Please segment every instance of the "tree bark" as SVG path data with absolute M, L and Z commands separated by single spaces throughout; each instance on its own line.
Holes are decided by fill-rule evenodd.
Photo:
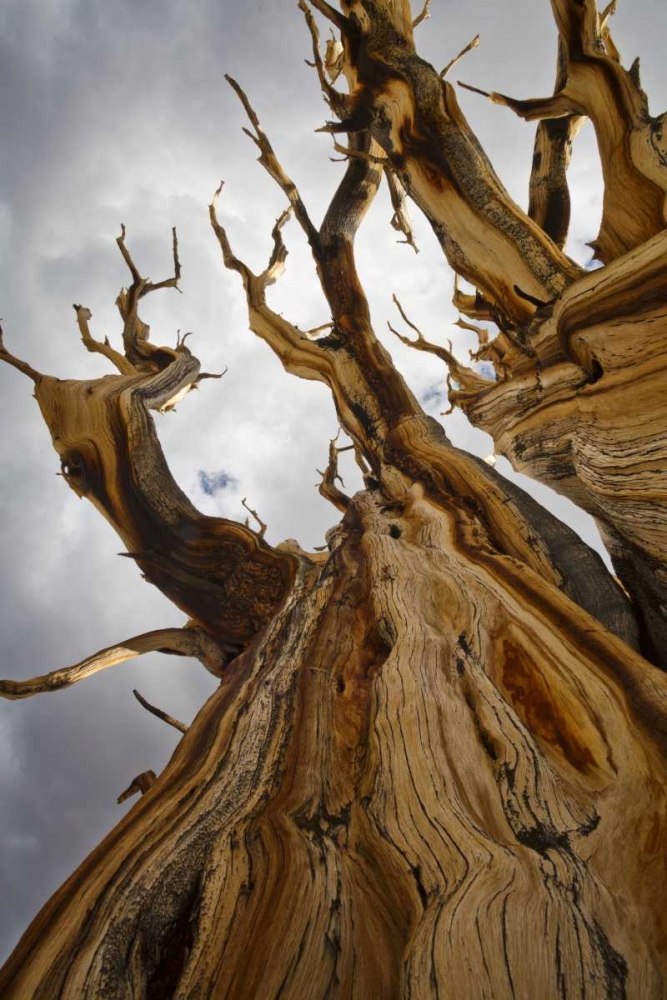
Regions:
M 557 612 L 546 584 L 539 603 L 526 597 L 526 569 L 483 552 L 471 558 L 452 516 L 437 508 L 416 485 L 398 512 L 379 490 L 355 496 L 315 582 L 301 582 L 263 635 L 229 669 L 220 689 L 202 710 L 158 781 L 51 901 L 29 930 L 0 979 L 5 997 L 404 996 L 521 996 L 660 997 L 664 983 L 664 877 L 666 679 L 564 597 Z
M 435 122 L 496 201 L 496 214 L 456 183 L 439 188 L 445 205 L 463 204 L 480 241 L 524 234 L 503 259 L 521 266 L 521 288 L 490 272 L 470 310 L 507 317 L 504 336 L 535 314 L 534 291 L 560 296 L 552 309 L 533 318 L 534 377 L 575 367 L 594 375 L 616 348 L 598 334 L 602 324 L 627 325 L 636 315 L 626 257 L 584 278 L 539 226 L 506 201 L 454 105 L 430 105 L 431 77 L 409 49 L 414 17 L 405 0 L 345 2 L 342 15 L 323 0 L 312 1 L 344 34 L 342 70 L 352 83 L 354 101 L 330 93 L 311 17 L 318 73 L 332 108 L 353 117 L 347 171 L 318 230 L 236 81 L 262 163 L 291 203 L 274 226 L 271 258 L 259 276 L 237 257 L 213 202 L 209 215 L 226 266 L 240 274 L 252 329 L 294 374 L 326 383 L 364 471 L 365 489 L 350 498 L 337 487 L 335 440 L 321 489 L 343 514 L 324 555 L 304 553 L 291 543 L 272 547 L 247 526 L 200 515 L 173 482 L 148 411 L 171 406 L 200 379 L 199 364 L 181 340 L 174 349 L 153 346 L 137 308 L 143 294 L 176 284 L 181 271 L 174 239 L 175 278 L 152 285 L 140 276 L 121 235 L 118 243 L 134 280 L 120 298 L 124 353 L 92 340 L 88 310 L 75 306 L 84 345 L 105 355 L 121 374 L 86 383 L 48 378 L 2 349 L 2 358 L 35 382 L 37 399 L 70 486 L 109 519 L 145 575 L 190 616 L 190 628 L 138 637 L 59 673 L 60 686 L 148 648 L 193 649 L 222 682 L 188 729 L 162 775 L 140 774 L 120 797 L 142 790 L 141 799 L 41 911 L 0 973 L 0 993 L 7 998 L 336 998 L 587 997 L 659 1000 L 666 980 L 667 677 L 638 653 L 642 616 L 596 555 L 572 532 L 484 463 L 452 447 L 440 424 L 425 414 L 375 335 L 354 260 L 354 236 L 382 180 L 382 137 L 363 114 L 379 60 L 389 67 L 374 101 L 399 64 L 418 95 L 424 123 Z M 284 228 L 293 212 L 309 242 L 332 319 L 324 336 L 307 335 L 269 307 L 266 292 L 285 267 Z M 642 308 L 652 311 L 659 284 L 658 236 L 632 254 L 644 269 Z M 456 398 L 472 412 L 503 386 L 487 385 L 458 365 Z M 438 185 L 414 153 L 412 137 L 400 179 L 417 200 Z M 47 677 L 1 684 L 0 693 L 13 698 L 54 687 Z M 626 450 L 622 426 L 614 425 L 608 439 Z M 416 346 L 447 356 L 418 335 Z M 484 267 L 471 250 L 469 268 Z M 576 365 L 561 355 L 577 349 Z
M 652 659 L 667 669 L 667 423 L 664 401 L 667 396 L 667 312 L 664 295 L 666 236 L 664 232 L 603 269 L 591 273 L 567 290 L 545 317 L 536 318 L 529 334 L 530 351 L 504 356 L 503 378 L 495 382 L 469 382 L 450 392 L 451 401 L 462 408 L 472 423 L 493 435 L 496 453 L 505 455 L 518 470 L 544 482 L 595 516 L 620 578 L 635 604 L 641 622 L 643 650 Z

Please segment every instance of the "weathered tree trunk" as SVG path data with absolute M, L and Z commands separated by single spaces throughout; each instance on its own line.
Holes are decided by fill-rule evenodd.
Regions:
M 92 502 L 113 525 L 146 576 L 190 616 L 187 628 L 142 635 L 56 674 L 0 684 L 0 696 L 24 697 L 68 684 L 149 648 L 196 655 L 222 682 L 185 734 L 164 773 L 139 775 L 122 796 L 141 790 L 144 796 L 41 911 L 0 974 L 2 998 L 358 998 L 656 998 L 664 996 L 667 968 L 664 886 L 667 875 L 667 677 L 639 654 L 641 616 L 600 560 L 576 535 L 483 463 L 452 447 L 440 425 L 423 412 L 374 334 L 354 263 L 353 238 L 382 177 L 379 139 L 363 123 L 351 139 L 349 168 L 318 231 L 239 85 L 230 80 L 246 109 L 263 165 L 280 186 L 310 243 L 332 318 L 330 331 L 313 339 L 269 307 L 265 292 L 285 267 L 283 232 L 289 210 L 276 223 L 269 266 L 257 276 L 235 255 L 213 204 L 210 218 L 227 267 L 240 273 L 252 327 L 292 373 L 327 383 L 364 473 L 365 489 L 350 498 L 337 487 L 335 442 L 321 489 L 344 514 L 322 556 L 287 543 L 272 548 L 250 527 L 203 516 L 192 507 L 169 473 L 148 411 L 169 407 L 203 377 L 184 343 L 173 349 L 152 347 L 137 311 L 141 296 L 179 280 L 176 246 L 174 278 L 153 286 L 140 276 L 121 235 L 119 245 L 134 280 L 118 300 L 124 326 L 124 354 L 92 339 L 84 307 L 76 307 L 84 345 L 109 357 L 121 374 L 85 383 L 44 377 L 0 346 L 2 358 L 30 377 L 69 485 Z M 609 288 L 614 317 L 622 315 L 623 258 L 596 276 L 583 277 L 533 221 L 526 219 L 525 288 L 547 280 L 560 297 L 549 320 L 558 332 L 549 344 L 595 324 L 605 296 L 598 288 L 581 324 L 568 321 L 594 281 Z M 313 4 L 342 28 L 348 49 L 341 67 L 355 87 L 349 24 L 383 23 L 395 32 L 373 43 L 388 63 L 412 29 L 408 3 L 349 3 L 348 20 L 319 0 Z M 319 55 L 316 25 L 307 10 L 321 82 L 333 109 L 343 114 L 346 98 L 333 92 Z M 502 307 L 522 315 L 529 300 L 491 274 Z M 396 222 L 408 226 L 396 187 Z
M 665 296 L 667 233 L 661 233 L 637 250 L 586 276 L 565 292 L 547 318 L 534 321 L 531 357 L 513 366 L 501 382 L 464 386 L 450 393 L 450 398 L 465 411 L 472 423 L 492 434 L 497 452 L 507 456 L 515 468 L 546 483 L 591 513 L 596 519 L 617 571 L 635 602 L 642 624 L 644 653 L 667 669 L 667 362 L 667 302 Z
M 453 269 L 478 289 L 476 296 L 455 295 L 455 305 L 470 318 L 496 322 L 500 332 L 492 340 L 487 329 L 461 321 L 481 339 L 474 359 L 491 361 L 498 381 L 486 380 L 438 348 L 458 385 L 449 398 L 494 439 L 497 452 L 508 457 L 515 468 L 555 488 L 596 517 L 619 575 L 638 608 L 644 653 L 667 669 L 667 448 L 665 399 L 667 394 L 665 281 L 667 277 L 665 114 L 653 119 L 639 81 L 638 61 L 625 71 L 608 28 L 613 5 L 599 15 L 595 0 L 551 0 L 560 39 L 557 78 L 553 97 L 520 101 L 495 93 L 485 95 L 524 118 L 539 120 L 531 180 L 529 216 L 513 203 L 484 154 L 457 103 L 453 87 L 416 53 L 408 4 L 381 0 L 358 0 L 342 4 L 347 16 L 337 16 L 350 66 L 352 93 L 344 120 L 326 127 L 336 133 L 368 128 L 407 191 L 427 216 Z M 604 203 L 600 232 L 593 245 L 595 256 L 609 267 L 586 277 L 562 252 L 570 217 L 566 173 L 572 141 L 585 115 L 594 123 L 604 178 Z
M 512 561 L 482 552 L 472 559 L 453 514 L 437 508 L 416 485 L 398 511 L 379 490 L 352 499 L 325 566 L 306 572 L 266 632 L 229 668 L 218 691 L 201 711 L 160 779 L 56 895 L 29 930 L 0 978 L 3 997 L 447 997 L 664 996 L 665 679 L 564 597 L 554 603 L 552 591 Z

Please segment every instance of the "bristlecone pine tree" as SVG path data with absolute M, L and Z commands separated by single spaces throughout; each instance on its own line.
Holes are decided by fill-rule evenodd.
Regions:
M 486 95 L 538 125 L 528 215 L 511 201 L 458 107 L 452 83 L 416 54 L 413 30 L 429 11 L 411 11 L 408 0 L 343 0 L 340 11 L 323 0 L 301 0 L 320 81 L 348 167 L 318 230 L 240 86 L 233 79 L 263 166 L 287 196 L 267 268 L 257 275 L 233 253 L 214 200 L 209 213 L 225 267 L 238 272 L 247 298 L 250 328 L 278 355 L 288 373 L 327 383 L 364 475 L 365 489 L 349 498 L 338 485 L 335 441 L 320 489 L 343 514 L 323 553 L 306 553 L 292 542 L 272 547 L 251 526 L 199 514 L 170 476 L 149 411 L 167 409 L 205 377 L 187 345 L 154 347 L 138 312 L 143 296 L 179 282 L 177 236 L 173 277 L 154 284 L 143 277 L 123 233 L 117 241 L 132 278 L 117 300 L 123 323 L 123 352 L 94 338 L 85 306 L 74 306 L 84 346 L 106 356 L 119 373 L 91 381 L 66 381 L 40 374 L 2 345 L 2 359 L 30 378 L 69 486 L 108 518 L 144 575 L 189 616 L 186 627 L 142 634 L 52 675 L 1 683 L 3 697 L 20 698 L 62 687 L 148 650 L 194 655 L 221 681 L 158 778 L 146 771 L 123 794 L 143 793 L 136 805 L 42 909 L 0 974 L 3 1000 L 62 998 L 488 998 L 655 998 L 667 996 L 666 829 L 667 676 L 657 667 L 667 656 L 667 341 L 666 118 L 650 118 L 636 64 L 626 71 L 608 29 L 614 5 L 599 13 L 594 0 L 551 0 L 560 40 L 555 93 L 542 100 Z M 486 464 L 451 446 L 440 424 L 424 413 L 375 335 L 354 260 L 354 236 L 384 176 L 391 189 L 395 224 L 412 241 L 406 196 L 426 214 L 453 269 L 479 291 L 455 296 L 462 315 L 496 323 L 496 337 L 481 331 L 478 357 L 494 363 L 497 380 L 485 379 L 413 330 L 405 339 L 449 363 L 451 400 L 488 431 L 515 466 L 553 486 L 596 515 L 622 585 L 576 535 Z M 595 123 L 605 185 L 602 226 L 594 247 L 604 267 L 586 274 L 562 252 L 570 215 L 566 173 L 572 139 L 585 115 Z M 270 308 L 265 293 L 286 264 L 283 228 L 292 214 L 306 234 L 332 318 L 326 329 L 306 335 Z M 323 56 L 312 7 L 336 29 Z

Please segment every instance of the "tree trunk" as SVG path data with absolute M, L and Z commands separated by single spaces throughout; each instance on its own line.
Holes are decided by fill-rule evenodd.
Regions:
M 529 599 L 524 571 L 510 561 L 499 570 L 490 554 L 472 555 L 457 537 L 456 521 L 413 487 L 399 512 L 376 490 L 352 499 L 325 566 L 305 572 L 284 607 L 253 645 L 229 667 L 220 688 L 201 711 L 160 779 L 48 904 L 24 937 L 0 979 L 3 997 L 357 997 L 565 996 L 658 998 L 664 986 L 665 762 L 667 680 L 564 597 L 559 618 L 547 603 Z
M 535 321 L 531 329 L 532 356 L 509 366 L 499 382 L 464 386 L 450 393 L 450 400 L 462 408 L 472 423 L 492 435 L 497 453 L 505 455 L 516 469 L 544 482 L 595 516 L 616 570 L 639 612 L 644 653 L 667 670 L 667 414 L 664 403 L 667 396 L 667 310 L 664 293 L 667 234 L 662 233 L 631 253 L 578 281 L 559 299 L 548 318 Z
M 512 344 L 511 320 L 535 333 L 532 374 L 537 383 L 549 366 L 566 381 L 577 367 L 556 353 L 564 343 L 582 343 L 578 367 L 594 376 L 608 346 L 595 327 L 611 318 L 621 328 L 639 307 L 624 284 L 634 272 L 622 256 L 600 274 L 584 277 L 536 222 L 507 201 L 453 105 L 434 105 L 432 71 L 413 56 L 411 7 L 403 0 L 344 2 L 345 14 L 312 1 L 344 34 L 342 65 L 353 96 L 334 93 L 320 57 L 316 24 L 304 3 L 322 89 L 350 135 L 349 166 L 318 231 L 242 89 L 230 79 L 245 108 L 262 163 L 291 203 L 275 225 L 269 266 L 257 276 L 235 254 L 213 203 L 210 218 L 226 266 L 241 275 L 253 331 L 273 349 L 289 372 L 327 383 L 364 475 L 365 489 L 350 498 L 338 488 L 335 441 L 320 489 L 344 513 L 323 554 L 305 553 L 293 542 L 271 547 L 250 526 L 201 515 L 173 482 L 149 410 L 169 408 L 204 376 L 182 340 L 175 349 L 153 346 L 137 309 L 144 294 L 176 284 L 181 271 L 174 238 L 174 277 L 154 285 L 140 276 L 121 235 L 118 242 L 133 282 L 117 299 L 123 323 L 123 354 L 91 337 L 88 310 L 75 306 L 84 345 L 114 362 L 120 374 L 84 383 L 44 377 L 0 345 L 0 358 L 29 377 L 69 485 L 108 518 L 147 578 L 190 617 L 187 627 L 144 634 L 51 675 L 0 684 L 0 694 L 14 699 L 64 686 L 148 649 L 195 654 L 222 682 L 184 735 L 164 773 L 138 775 L 121 798 L 140 790 L 144 796 L 44 907 L 0 973 L 2 998 L 259 998 L 563 998 L 659 1000 L 666 980 L 667 676 L 640 656 L 642 613 L 578 536 L 482 462 L 452 447 L 441 425 L 424 413 L 374 333 L 354 262 L 353 238 L 383 175 L 377 110 L 397 64 L 419 98 L 424 124 L 439 122 L 442 148 L 463 171 L 450 189 L 422 167 L 420 149 L 408 142 L 406 168 L 394 185 L 395 223 L 409 232 L 402 187 L 429 201 L 418 184 L 439 188 L 438 209 L 467 205 L 461 231 L 471 228 L 466 267 L 481 270 L 484 227 L 497 224 L 494 247 L 516 240 L 495 262 L 470 310 L 507 317 L 502 336 Z M 326 335 L 306 335 L 268 305 L 265 290 L 280 277 L 288 254 L 281 233 L 292 211 L 310 244 L 332 319 Z M 418 334 L 414 345 L 448 359 L 461 386 L 454 395 L 472 412 L 496 393 L 514 443 L 543 417 L 532 396 L 523 415 L 500 386 L 492 388 Z M 632 256 L 646 263 L 644 309 L 654 309 L 657 235 Z M 478 171 L 484 197 L 465 196 L 463 167 Z M 622 451 L 627 448 L 628 409 L 608 437 Z M 544 290 L 559 296 L 546 315 L 533 300 Z M 573 386 L 569 382 L 560 420 L 573 420 Z M 641 516 L 625 531 L 639 552 Z M 510 280 L 517 261 L 524 285 Z M 487 211 L 490 190 L 499 211 Z

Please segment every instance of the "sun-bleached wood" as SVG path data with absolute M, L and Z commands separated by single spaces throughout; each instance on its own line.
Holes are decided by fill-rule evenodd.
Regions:
M 61 690 L 101 671 L 146 653 L 158 651 L 177 655 L 197 658 L 214 676 L 220 677 L 225 661 L 219 646 L 213 641 L 208 633 L 198 628 L 169 628 L 146 633 L 99 651 L 77 664 L 23 681 L 0 680 L 0 697 L 10 700 L 18 700 L 49 691 Z
M 559 233 L 544 231 L 565 172 L 562 137 L 543 131 L 557 178 L 533 174 L 547 201 L 526 217 L 508 199 L 456 107 L 451 87 L 414 55 L 413 25 L 424 18 L 405 0 L 357 0 L 337 10 L 324 0 L 311 2 L 342 34 L 342 48 L 323 60 L 314 18 L 303 0 L 320 87 L 348 134 L 344 176 L 318 229 L 242 88 L 231 78 L 261 164 L 289 201 L 274 226 L 269 264 L 258 274 L 236 255 L 224 222 L 222 184 L 209 210 L 224 266 L 240 276 L 252 330 L 293 374 L 326 383 L 350 446 L 331 441 L 319 491 L 342 513 L 322 555 L 304 553 L 293 540 L 271 547 L 247 526 L 198 514 L 171 478 L 148 411 L 172 406 L 200 379 L 199 364 L 181 339 L 174 349 L 153 347 L 137 309 L 144 293 L 176 285 L 181 268 L 174 234 L 174 277 L 151 287 L 135 267 L 122 232 L 118 242 L 133 279 L 119 299 L 125 351 L 102 350 L 120 373 L 92 382 L 56 382 L 1 349 L 0 357 L 30 377 L 69 485 L 108 517 L 145 575 L 191 617 L 188 631 L 206 637 L 222 683 L 189 726 L 163 774 L 140 773 L 120 797 L 142 797 L 39 913 L 0 974 L 2 998 L 168 998 L 359 998 L 439 1000 L 571 997 L 660 1000 L 667 981 L 665 885 L 667 871 L 667 676 L 641 656 L 646 615 L 578 536 L 485 463 L 453 447 L 440 424 L 424 412 L 375 334 L 354 259 L 354 238 L 386 172 L 392 170 L 405 191 L 449 234 L 442 241 L 463 276 L 475 279 L 477 294 L 456 290 L 461 326 L 479 335 L 477 358 L 493 362 L 499 381 L 487 379 L 423 335 L 398 299 L 397 336 L 451 366 L 450 398 L 479 423 L 495 421 L 507 444 L 561 440 L 589 396 L 601 414 L 599 369 L 639 365 L 645 387 L 651 385 L 650 337 L 659 320 L 663 233 L 587 276 L 561 254 Z M 294 217 L 310 246 L 331 320 L 306 334 L 272 309 L 267 296 L 287 265 L 286 227 Z M 627 406 L 615 420 L 589 420 L 594 470 L 595 433 L 624 456 L 641 421 Z M 339 488 L 338 452 L 352 446 L 364 476 L 364 489 L 350 497 Z M 646 510 L 623 523 L 634 546 L 654 504 L 646 455 Z M 621 503 L 622 468 L 612 491 L 596 480 L 599 507 Z M 77 305 L 77 321 L 86 349 L 95 350 L 88 311 Z M 475 201 L 475 180 L 494 200 L 494 213 Z M 351 96 L 332 91 L 339 74 L 351 85 Z M 491 319 L 503 326 L 494 340 L 481 324 Z M 451 155 L 454 174 L 444 181 L 438 170 Z M 411 114 L 427 132 L 405 130 Z M 644 296 L 631 297 L 639 273 Z M 501 254 L 492 269 L 488 247 Z

